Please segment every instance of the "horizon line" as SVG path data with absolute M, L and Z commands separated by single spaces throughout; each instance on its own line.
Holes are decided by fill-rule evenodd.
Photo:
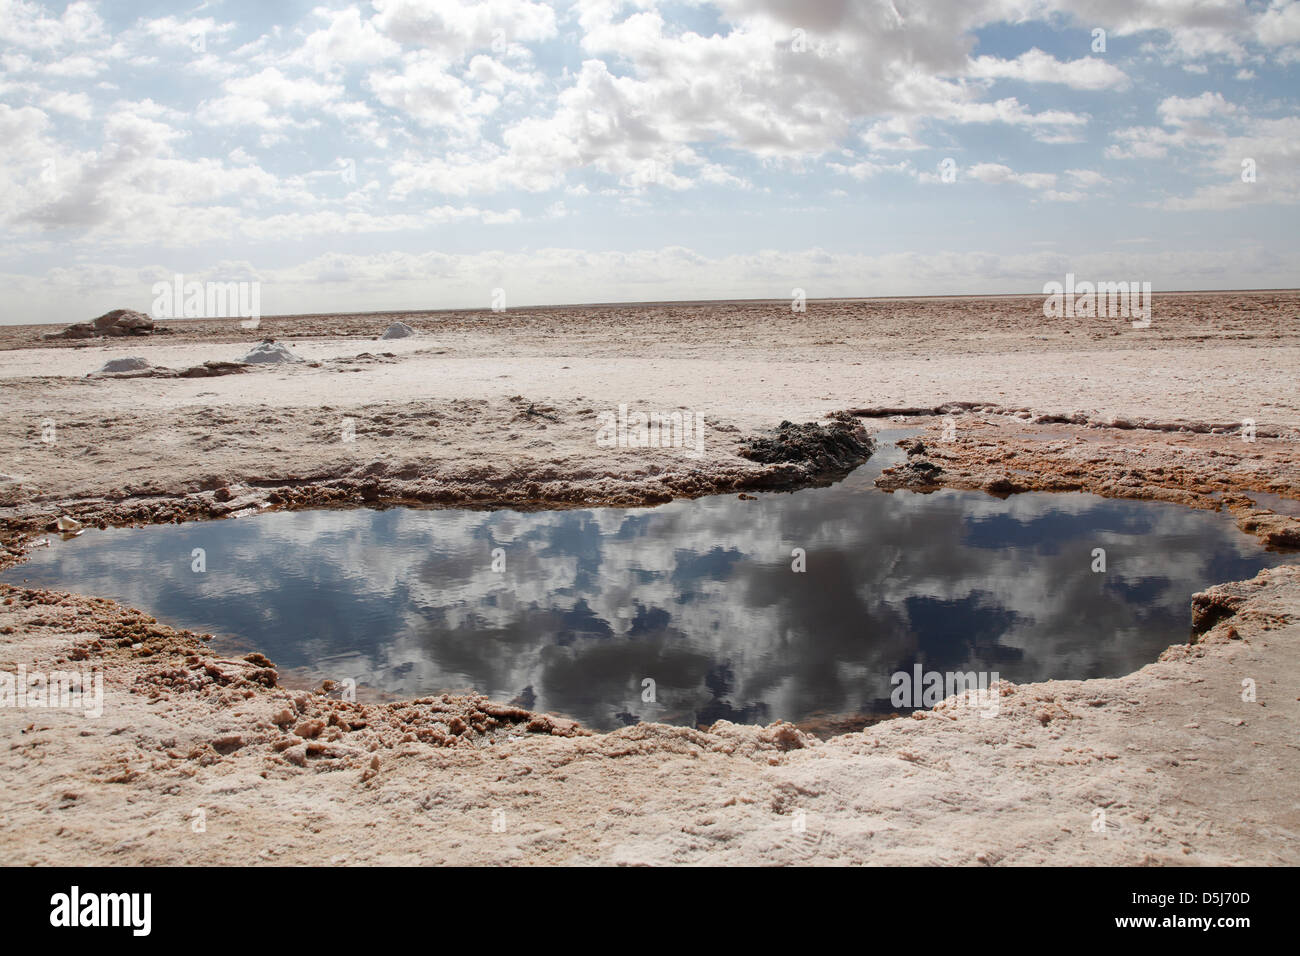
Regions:
M 743 298 L 637 300 L 617 300 L 559 303 L 532 303 L 504 308 L 501 313 L 529 309 L 571 309 L 628 306 L 694 305 L 760 303 L 789 303 L 790 297 L 753 297 Z M 998 292 L 900 295 L 806 297 L 805 303 L 858 302 L 939 299 L 1017 298 L 1041 298 L 1045 292 Z M 260 319 L 280 319 L 322 317 L 345 315 L 371 316 L 481 312 L 501 314 L 489 306 L 466 306 L 431 308 L 402 308 L 365 311 L 347 310 L 319 312 L 261 314 Z M 1226 289 L 1177 289 L 1152 291 L 1152 296 L 1169 295 L 1259 293 L 1300 293 L 1300 287 L 1259 287 Z M 225 319 L 245 319 L 249 316 L 228 315 L 204 317 L 171 317 L 153 320 L 157 322 L 219 321 Z M 68 320 L 57 319 L 48 321 L 9 323 L 0 322 L 2 326 L 13 327 L 63 324 Z

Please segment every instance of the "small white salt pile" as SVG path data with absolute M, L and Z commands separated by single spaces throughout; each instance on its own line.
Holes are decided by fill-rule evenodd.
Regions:
M 143 357 L 124 357 L 109 360 L 102 367 L 98 369 L 97 374 L 107 374 L 148 370 L 151 364 Z
M 303 360 L 281 343 L 266 340 L 255 347 L 246 355 L 242 361 L 248 364 L 298 362 Z
M 409 337 L 416 334 L 416 330 L 409 326 L 401 322 L 395 322 L 388 327 L 380 337 L 382 339 L 395 339 Z

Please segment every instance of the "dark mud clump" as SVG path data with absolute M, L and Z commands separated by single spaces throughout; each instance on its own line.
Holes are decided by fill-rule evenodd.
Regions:
M 929 491 L 939 487 L 943 479 L 944 469 L 927 457 L 932 451 L 919 439 L 903 439 L 896 444 L 906 452 L 906 460 L 901 464 L 885 469 L 875 483 L 883 490 L 890 491 L 902 489 L 917 491 Z
M 737 452 L 746 459 L 763 464 L 799 464 L 813 474 L 846 473 L 869 458 L 874 450 L 874 441 L 861 424 L 846 415 L 824 425 L 816 423 L 796 424 L 783 420 L 771 436 L 746 439 Z

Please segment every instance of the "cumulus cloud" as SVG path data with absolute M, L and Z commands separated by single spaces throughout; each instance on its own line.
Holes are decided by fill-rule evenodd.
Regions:
M 1181 98 L 1172 96 L 1162 100 L 1156 110 L 1166 125 L 1185 126 L 1191 121 L 1206 118 L 1217 115 L 1222 116 L 1237 113 L 1237 107 L 1230 103 L 1218 92 L 1205 92 L 1196 97 Z
M 669 215 L 689 229 L 699 203 L 712 203 L 741 224 L 716 243 L 747 251 L 774 233 L 771 209 L 822 209 L 835 222 L 842 204 L 871 200 L 899 211 L 925 208 L 945 158 L 960 168 L 958 202 L 1076 203 L 1094 196 L 1175 213 L 1297 202 L 1296 118 L 1288 71 L 1300 58 L 1300 2 L 1142 0 L 854 0 L 699 0 L 683 5 L 647 0 L 578 0 L 557 6 L 532 0 L 373 0 L 252 21 L 219 8 L 123 19 L 94 4 L 0 0 L 0 132 L 7 148 L 0 166 L 0 230 L 8 258 L 70 248 L 89 258 L 134 246 L 240 243 L 239 255 L 255 261 L 263 244 L 329 242 L 344 253 L 388 241 L 401 254 L 450 240 L 485 249 L 507 234 L 507 256 L 546 245 L 545 229 L 574 228 L 597 244 L 617 241 L 591 222 L 646 223 L 657 241 Z M 690 275 L 698 258 L 660 251 L 648 259 L 599 261 L 635 285 L 664 262 Z M 1090 53 L 1087 34 L 1096 26 L 1108 31 L 1110 50 Z M 725 257 L 707 265 L 729 276 Z M 987 28 L 1031 24 L 1033 32 Z M 1242 179 L 1246 159 L 1258 175 Z
M 429 52 L 444 62 L 460 61 L 471 51 L 494 49 L 506 50 L 519 45 L 550 39 L 557 34 L 556 12 L 548 5 L 530 0 L 482 0 L 478 2 L 446 3 L 439 0 L 374 0 L 374 27 L 385 37 L 404 46 Z
M 45 107 L 52 111 L 84 120 L 89 119 L 94 112 L 90 98 L 85 93 L 72 93 L 65 91 L 57 91 L 47 95 L 42 102 Z
M 383 34 L 373 20 L 363 20 L 359 8 L 351 7 L 337 11 L 319 9 L 313 12 L 315 16 L 328 21 L 328 25 L 310 33 L 298 50 L 284 60 L 289 63 L 305 65 L 318 72 L 329 73 L 356 64 L 375 63 L 397 55 L 401 45 Z
M 289 77 L 274 67 L 268 67 L 255 74 L 226 80 L 223 85 L 224 95 L 204 103 L 200 109 L 200 117 L 209 124 L 233 126 L 248 125 L 270 128 L 276 128 L 296 122 L 292 114 L 296 112 L 307 114 L 321 110 L 341 97 L 342 87 L 303 77 Z
M 482 116 L 492 113 L 500 103 L 492 93 L 474 87 L 449 71 L 433 55 L 421 53 L 408 56 L 400 72 L 375 72 L 370 74 L 368 82 L 378 101 L 388 107 L 400 111 L 422 125 L 447 127 L 454 130 L 462 127 L 470 134 L 477 132 L 477 122 Z
M 1011 61 L 990 56 L 979 56 L 970 63 L 970 75 L 978 77 L 1000 79 L 1012 79 L 1032 83 L 1060 84 L 1082 90 L 1126 89 L 1132 84 L 1124 71 L 1100 58 L 1092 56 L 1063 62 L 1035 47 Z
M 1166 97 L 1155 107 L 1162 126 L 1127 127 L 1116 130 L 1105 155 L 1113 159 L 1163 159 L 1177 154 L 1205 180 L 1186 194 L 1167 196 L 1148 204 L 1173 211 L 1216 210 L 1260 204 L 1289 205 L 1300 203 L 1300 149 L 1297 145 L 1300 117 L 1256 117 L 1216 91 L 1208 91 L 1193 97 Z
M 1004 165 L 991 163 L 979 163 L 965 171 L 965 176 L 980 182 L 996 184 L 1011 183 L 1031 189 L 1046 189 L 1055 185 L 1057 178 L 1053 173 L 1019 173 Z
M 0 42 L 37 51 L 55 52 L 71 46 L 100 41 L 104 36 L 104 24 L 93 4 L 82 0 L 68 4 L 60 15 L 56 16 L 41 4 L 27 0 L 0 0 Z

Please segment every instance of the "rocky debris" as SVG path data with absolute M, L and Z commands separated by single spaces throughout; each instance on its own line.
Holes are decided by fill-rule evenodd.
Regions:
M 124 368 L 113 371 L 108 368 L 110 363 L 91 375 L 110 374 L 117 378 L 156 378 L 160 379 L 213 377 L 246 372 L 251 366 L 242 362 L 208 360 L 199 365 L 179 370 L 150 365 L 142 360 L 131 359 L 144 363 L 139 367 Z
M 242 360 L 245 364 L 281 363 L 302 362 L 301 358 L 293 353 L 288 347 L 271 339 L 266 339 L 253 348 Z
M 227 754 L 239 749 L 245 745 L 245 742 L 242 735 L 238 733 L 232 733 L 217 736 L 210 742 L 213 749 L 222 754 Z
M 183 378 L 212 377 L 245 372 L 248 368 L 247 363 L 239 362 L 210 360 L 198 365 L 182 370 L 175 373 L 176 377 Z
M 93 374 L 112 374 L 147 370 L 151 367 L 149 362 L 141 357 L 134 356 L 110 359 Z
M 364 352 L 353 356 L 343 356 L 328 360 L 329 363 L 346 366 L 364 364 L 391 364 L 397 361 L 396 354 L 389 352 L 384 352 L 377 355 L 368 352 Z M 347 371 L 362 371 L 358 368 L 351 368 Z M 312 363 L 314 367 L 321 363 Z
M 548 406 L 538 406 L 534 403 L 530 403 L 527 408 L 522 411 L 521 415 L 516 415 L 516 421 L 520 418 L 541 418 L 558 423 L 562 420 L 555 413 L 555 408 Z
M 1193 595 L 1191 603 L 1192 613 L 1192 629 L 1195 634 L 1203 634 L 1225 619 L 1234 615 L 1245 602 L 1248 596 L 1240 586 L 1241 582 L 1234 582 L 1230 585 L 1219 585 Z
M 300 738 L 309 739 L 313 739 L 320 736 L 327 726 L 325 720 L 313 719 L 301 722 L 294 729 L 293 733 Z
M 1300 591 L 1300 567 L 1285 565 L 1260 571 L 1253 579 L 1217 584 L 1193 595 L 1191 600 L 1193 643 L 1200 643 L 1218 625 L 1230 618 L 1235 619 L 1221 634 L 1228 640 L 1239 639 L 1238 627 L 1244 627 L 1248 621 L 1262 625 L 1265 631 L 1295 623 L 1295 598 Z
M 549 715 L 536 715 L 524 726 L 528 733 L 548 734 L 554 736 L 569 737 L 590 735 L 591 731 L 587 730 L 575 721 L 570 719 Z M 454 734 L 464 733 L 468 728 L 462 721 L 463 730 L 448 722 L 449 729 Z
M 94 327 L 91 323 L 76 323 L 57 333 L 50 333 L 43 336 L 43 338 L 48 340 L 59 339 L 88 339 L 94 337 L 96 333 Z
M 82 530 L 82 523 L 75 519 L 68 516 L 60 516 L 56 522 L 57 530 L 64 532 L 70 532 Z
M 874 442 L 861 424 L 847 417 L 836 419 L 825 425 L 814 423 L 796 424 L 783 420 L 771 436 L 750 438 L 743 441 L 738 453 L 744 458 L 763 464 L 801 464 L 816 473 L 848 471 L 869 458 L 874 450 Z
M 148 316 L 133 310 L 125 309 L 116 309 L 99 316 L 90 322 L 73 324 L 61 332 L 44 335 L 44 339 L 85 339 L 104 336 L 113 337 L 132 335 L 144 335 L 163 330 L 155 328 L 155 323 Z
M 1280 515 L 1269 511 L 1250 509 L 1236 515 L 1239 529 L 1263 540 L 1268 547 L 1279 550 L 1291 550 L 1300 549 L 1300 521 L 1289 515 Z
M 120 309 L 111 311 L 95 319 L 92 324 L 97 331 L 106 335 L 130 334 L 139 330 L 149 331 L 153 329 L 154 323 L 147 315 L 131 310 Z
M 707 729 L 707 734 L 715 739 L 708 744 L 710 750 L 723 753 L 751 756 L 764 751 L 788 751 L 816 747 L 819 742 L 813 735 L 802 732 L 795 725 L 779 720 L 767 726 L 738 724 L 725 720 L 718 720 Z
M 963 420 L 960 440 L 940 439 L 940 422 L 932 422 L 925 438 L 905 438 L 897 442 L 907 461 L 884 469 L 875 484 L 883 490 L 929 491 L 939 487 L 978 490 L 1001 497 L 1028 491 L 1087 492 L 1106 497 L 1168 501 L 1199 508 L 1230 511 L 1242 531 L 1263 541 L 1272 551 L 1300 550 L 1300 506 L 1293 509 L 1284 501 L 1300 501 L 1300 489 L 1294 478 L 1300 457 L 1293 440 L 1246 443 L 1230 433 L 1215 434 L 1207 425 L 1191 423 L 1168 439 L 1148 436 L 1136 441 L 1131 430 L 1107 432 L 1090 424 L 1061 423 L 1045 435 L 1008 421 L 970 416 Z M 1280 513 L 1254 504 L 1251 494 L 1275 495 Z
M 254 489 L 250 489 L 238 484 L 233 484 L 217 488 L 212 494 L 213 500 L 209 507 L 209 512 L 213 517 L 226 516 L 240 517 L 240 513 L 254 513 L 269 506 L 264 493 Z
M 901 439 L 897 444 L 907 455 L 903 463 L 884 469 L 876 482 L 877 486 L 888 491 L 901 489 L 916 490 L 933 490 L 943 483 L 944 467 L 925 457 L 934 453 L 921 439 Z M 1003 494 L 1008 491 L 1000 485 L 990 481 L 985 489 L 993 494 Z
M 249 684 L 259 684 L 266 687 L 273 687 L 277 685 L 278 674 L 274 669 L 262 667 L 252 661 L 219 658 L 197 660 L 196 673 L 200 668 L 203 675 L 209 680 L 221 686 L 231 685 L 242 686 Z
M 981 412 L 989 414 L 1012 413 L 1006 407 L 993 402 L 971 401 L 953 401 L 931 406 L 873 406 L 851 409 L 847 414 L 856 417 L 870 418 L 939 416 L 970 412 Z
M 1027 490 L 1027 487 L 1018 484 L 1008 476 L 992 477 L 981 486 L 982 490 L 991 495 L 999 497 L 1006 497 L 1012 494 Z
M 952 401 L 933 406 L 874 406 L 851 409 L 847 414 L 862 418 L 953 416 L 968 413 L 1003 416 L 1034 424 L 1071 424 L 1096 429 L 1141 430 L 1177 433 L 1227 435 L 1240 434 L 1241 422 L 1209 422 L 1122 417 L 1082 411 L 1041 413 L 1028 408 L 1008 406 L 990 402 Z M 1255 428 L 1255 437 L 1287 437 L 1287 430 L 1278 426 L 1260 425 Z
M 919 457 L 908 458 L 905 464 L 886 469 L 876 484 L 883 489 L 890 490 L 897 488 L 917 489 L 922 488 L 933 488 L 938 486 L 939 478 L 943 473 L 943 468 L 930 460 Z
M 380 339 L 394 339 L 410 337 L 417 334 L 415 329 L 401 322 L 394 322 L 381 334 Z

